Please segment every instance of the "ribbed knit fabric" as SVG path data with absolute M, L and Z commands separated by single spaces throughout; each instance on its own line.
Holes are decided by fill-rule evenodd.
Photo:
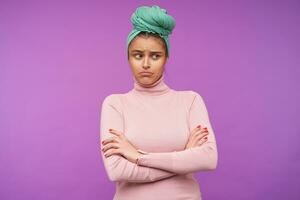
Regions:
M 122 156 L 116 154 L 106 158 L 101 150 L 101 154 L 109 180 L 116 182 L 116 192 L 113 200 L 201 200 L 200 185 L 194 177 L 193 173 L 198 172 L 212 170 L 216 169 L 218 158 L 216 139 L 212 128 L 204 101 L 200 94 L 192 90 L 178 91 L 171 88 L 164 82 L 164 75 L 150 87 L 143 87 L 133 78 L 134 82 L 133 89 L 126 93 L 114 94 L 106 96 L 101 105 L 100 126 L 100 141 L 113 136 L 108 130 L 112 128 L 123 132 L 131 143 L 139 149 L 148 152 L 139 159 L 139 165 L 134 164 Z M 207 127 L 209 132 L 207 141 L 203 145 L 188 149 L 184 149 L 189 137 L 190 132 L 199 124 L 203 127 Z

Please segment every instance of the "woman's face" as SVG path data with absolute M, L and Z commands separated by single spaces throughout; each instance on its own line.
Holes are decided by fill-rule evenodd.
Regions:
M 129 53 L 129 63 L 131 67 L 132 72 L 138 82 L 142 85 L 146 87 L 157 81 L 160 78 L 164 71 L 164 66 L 167 60 L 164 43 L 161 39 L 152 36 L 145 38 L 147 37 L 136 36 L 131 42 L 128 49 Z M 146 71 L 148 73 L 142 73 Z

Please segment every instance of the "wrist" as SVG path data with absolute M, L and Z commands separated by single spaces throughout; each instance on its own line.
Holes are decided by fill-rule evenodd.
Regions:
M 137 148 L 138 155 L 135 160 L 135 164 L 138 165 L 139 165 L 139 159 L 145 155 L 146 154 L 147 154 L 149 153 L 142 150 L 138 149 Z
M 138 152 L 141 154 L 147 154 L 149 153 L 140 149 L 137 149 L 137 153 Z

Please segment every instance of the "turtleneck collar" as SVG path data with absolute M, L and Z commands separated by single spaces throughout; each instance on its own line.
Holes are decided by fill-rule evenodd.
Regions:
M 162 75 L 158 80 L 147 87 L 142 86 L 136 79 L 133 75 L 134 84 L 133 91 L 144 95 L 152 95 L 150 96 L 157 95 L 161 95 L 170 91 L 172 89 L 165 83 L 164 78 L 164 74 L 162 74 Z

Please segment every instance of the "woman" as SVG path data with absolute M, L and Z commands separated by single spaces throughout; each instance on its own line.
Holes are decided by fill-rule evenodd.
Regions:
M 192 173 L 197 172 L 216 169 L 218 156 L 215 136 L 209 120 L 208 114 L 203 98 L 196 92 L 191 90 L 183 91 L 177 91 L 169 87 L 164 81 L 164 67 L 169 55 L 169 43 L 168 36 L 175 26 L 175 21 L 165 10 L 157 6 L 148 7 L 143 6 L 136 9 L 131 18 L 134 28 L 128 36 L 127 45 L 128 60 L 132 71 L 134 84 L 132 90 L 123 94 L 112 94 L 107 96 L 102 104 L 100 127 L 101 153 L 106 171 L 110 180 L 116 182 L 116 192 L 114 200 L 197 200 L 202 199 L 199 185 Z

